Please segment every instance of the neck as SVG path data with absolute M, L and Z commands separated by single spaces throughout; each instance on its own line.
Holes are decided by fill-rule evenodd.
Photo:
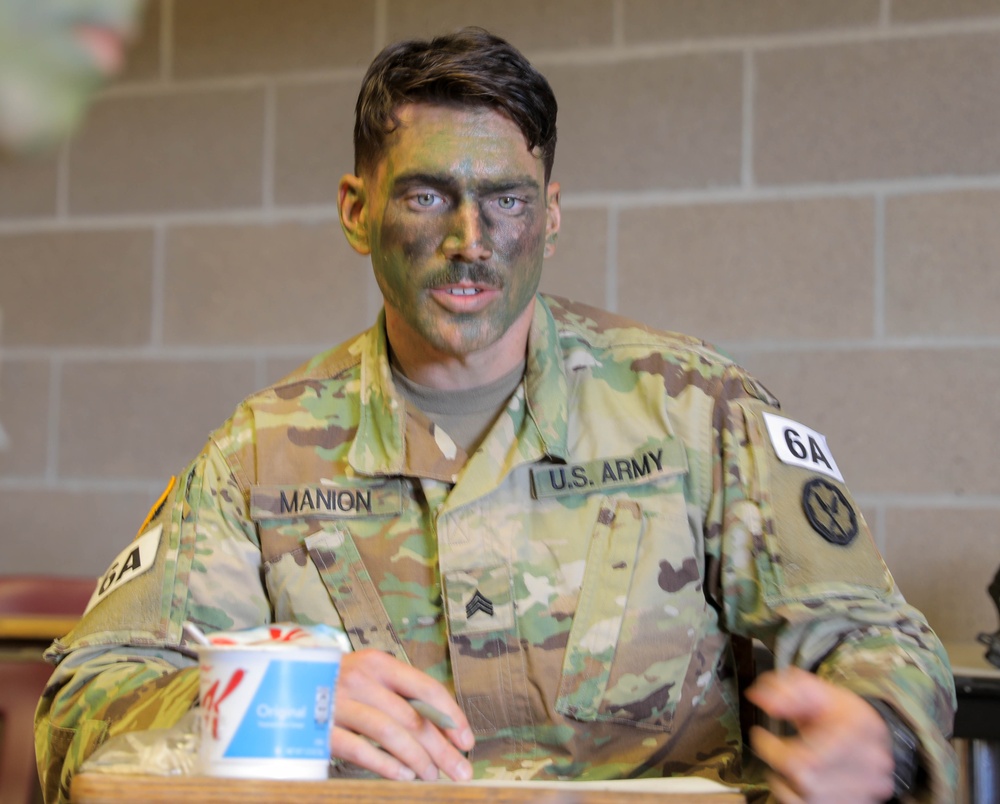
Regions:
M 400 319 L 387 315 L 386 320 L 387 337 L 396 367 L 408 379 L 423 386 L 443 390 L 462 390 L 476 388 L 492 383 L 508 374 L 525 360 L 528 336 L 533 316 L 533 301 L 506 332 L 495 342 L 482 349 L 467 354 L 453 354 L 430 348 L 426 343 L 421 344 Z

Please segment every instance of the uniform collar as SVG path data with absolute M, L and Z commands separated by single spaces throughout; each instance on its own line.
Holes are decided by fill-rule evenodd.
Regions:
M 385 324 L 385 313 L 382 309 L 374 326 L 350 347 L 359 352 L 360 365 L 359 382 L 360 412 L 357 432 L 348 454 L 348 462 L 357 473 L 371 476 L 404 474 L 407 466 L 406 451 L 407 416 L 405 402 L 392 380 Z M 529 334 L 525 373 L 526 408 L 542 453 L 558 460 L 565 460 L 567 455 L 567 385 L 556 323 L 548 306 L 542 296 L 536 296 L 532 322 Z
M 527 411 L 536 427 L 542 450 L 548 457 L 566 461 L 568 454 L 567 440 L 568 426 L 568 387 L 558 329 L 552 313 L 543 296 L 536 295 L 532 325 L 529 334 L 525 382 Z

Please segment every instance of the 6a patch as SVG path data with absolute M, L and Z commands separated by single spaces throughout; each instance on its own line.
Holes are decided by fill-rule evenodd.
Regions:
M 844 479 L 827 445 L 826 438 L 820 433 L 796 421 L 765 411 L 762 414 L 773 447 L 778 458 L 784 463 L 808 469 L 831 477 L 843 483 Z
M 814 478 L 804 485 L 802 495 L 802 503 L 807 518 L 814 529 L 826 540 L 837 545 L 849 545 L 859 532 L 858 517 L 852 505 L 845 495 L 838 487 L 822 478 Z
M 100 580 L 87 606 L 85 613 L 89 611 L 109 594 L 122 585 L 140 576 L 153 567 L 164 526 L 159 524 L 130 543 L 115 559 L 106 573 Z

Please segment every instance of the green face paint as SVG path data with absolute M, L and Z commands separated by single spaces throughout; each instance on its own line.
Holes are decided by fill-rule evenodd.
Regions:
M 124 40 L 133 33 L 143 0 L 0 0 L 0 147 L 16 151 L 38 149 L 53 146 L 74 129 L 91 97 L 108 77 L 102 65 L 80 37 L 79 30 L 102 30 Z
M 390 137 L 385 153 L 373 175 L 365 178 L 368 240 L 375 274 L 384 298 L 390 339 L 406 337 L 408 350 L 426 359 L 462 358 L 493 346 L 527 315 L 540 279 L 550 210 L 542 160 L 527 150 L 523 135 L 513 122 L 493 111 L 414 104 L 399 109 L 401 125 Z

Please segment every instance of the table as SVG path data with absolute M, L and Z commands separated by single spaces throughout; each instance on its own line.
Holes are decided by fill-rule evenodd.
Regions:
M 507 786 L 466 785 L 454 783 L 403 782 L 375 780 L 287 781 L 251 779 L 225 779 L 197 776 L 161 777 L 82 773 L 73 778 L 71 793 L 72 804 L 176 804 L 179 800 L 189 804 L 230 804 L 235 801 L 259 804 L 293 801 L 297 804 L 375 804 L 379 802 L 443 804 L 600 804 L 745 804 L 745 798 L 737 793 L 690 793 L 628 792 L 574 789 L 570 786 L 550 787 L 525 782 Z
M 960 776 L 959 793 L 966 797 L 961 801 L 973 804 L 991 804 L 1000 800 L 1000 670 L 985 659 L 986 645 L 978 642 L 963 642 L 945 643 L 955 680 L 958 705 L 956 712 L 954 731 L 954 745 L 959 758 Z

